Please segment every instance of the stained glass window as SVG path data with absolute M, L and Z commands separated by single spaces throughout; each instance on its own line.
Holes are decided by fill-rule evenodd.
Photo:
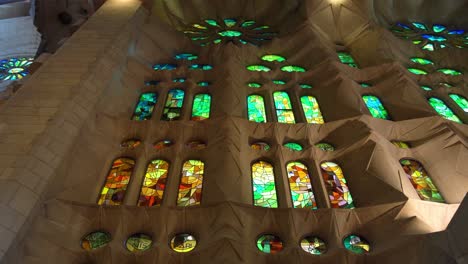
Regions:
M 262 84 L 260 83 L 253 82 L 249 82 L 247 85 L 251 88 L 261 88 L 262 86 Z
M 262 150 L 266 151 L 270 150 L 271 147 L 270 146 L 268 143 L 259 141 L 260 142 L 256 142 L 250 145 L 251 149 L 256 150 Z
M 404 149 L 409 149 L 410 147 L 410 146 L 407 142 L 399 141 L 391 141 L 392 144 L 399 148 Z
M 263 97 L 259 95 L 251 95 L 247 97 L 248 111 L 248 115 L 249 121 L 251 121 L 259 123 L 266 123 L 267 119 L 265 109 L 265 105 Z
M 361 87 L 366 88 L 372 87 L 372 85 L 367 83 L 359 83 Z
M 289 65 L 281 67 L 281 71 L 292 73 L 293 72 L 302 72 L 300 73 L 306 72 L 306 69 L 302 67 L 293 65 Z
M 468 100 L 464 97 L 462 95 L 456 94 L 449 94 L 449 95 L 454 102 L 465 112 L 468 112 Z
M 266 55 L 263 55 L 261 59 L 265 61 L 272 62 L 285 62 L 286 60 L 286 58 L 280 55 L 270 54 Z
M 335 150 L 334 146 L 328 143 L 320 142 L 322 143 L 317 143 L 315 146 L 320 149 L 324 151 L 333 151 Z
M 201 140 L 191 140 L 193 141 L 189 141 L 186 145 L 187 148 L 194 150 L 201 150 L 206 148 L 207 146 L 206 142 L 205 142 Z
M 287 83 L 287 81 L 283 80 L 272 80 L 272 83 L 276 85 L 286 85 Z
M 282 91 L 278 91 L 273 93 L 273 95 L 278 122 L 281 123 L 295 124 L 295 119 L 290 100 L 289 96 L 286 92 Z
M 426 75 L 429 73 L 426 71 L 421 69 L 415 68 L 408 68 L 408 71 L 416 75 Z
M 301 248 L 306 252 L 313 255 L 322 255 L 326 253 L 327 249 L 326 243 L 321 239 L 317 237 L 309 236 L 304 238 L 303 238 L 300 243 Z
M 364 254 L 370 252 L 370 244 L 364 239 L 359 236 L 355 235 L 350 235 L 346 237 L 345 237 L 343 241 L 343 243 L 346 249 L 356 254 Z
M 33 58 L 12 58 L 8 59 L 0 60 L 0 81 L 12 81 L 21 79 L 24 77 L 29 73 L 27 69 L 33 62 Z
M 264 253 L 271 254 L 277 253 L 283 250 L 284 246 L 283 247 L 283 243 L 280 238 L 274 235 L 266 234 L 265 235 L 261 235 L 257 240 L 257 247 L 260 251 Z
M 254 205 L 257 206 L 271 208 L 276 208 L 278 207 L 276 191 L 275 180 L 274 174 L 273 167 L 270 163 L 264 161 L 260 161 L 252 164 L 252 171 L 253 193 Z
M 208 64 L 193 64 L 188 67 L 191 70 L 199 70 L 208 71 L 213 69 L 213 66 Z
M 143 93 L 140 97 L 139 101 L 136 107 L 133 115 L 132 120 L 140 121 L 147 120 L 151 119 L 155 104 L 157 103 L 157 94 L 155 93 Z
M 194 98 L 192 112 L 192 116 L 191 120 L 195 121 L 199 121 L 209 119 L 210 115 L 211 101 L 211 95 L 207 94 L 196 94 Z
M 142 252 L 150 249 L 153 243 L 151 236 L 145 234 L 139 233 L 138 234 L 134 234 L 132 235 L 126 240 L 125 245 L 128 251 L 132 252 L 133 253 L 138 252 Z
M 153 146 L 155 149 L 160 150 L 170 147 L 174 144 L 171 140 L 161 140 L 163 141 L 156 142 Z
M 301 96 L 301 101 L 305 116 L 308 123 L 317 124 L 324 124 L 324 121 L 318 102 L 315 97 L 311 96 Z
M 198 56 L 194 54 L 190 53 L 179 53 L 181 54 L 177 54 L 173 57 L 177 60 L 189 60 L 187 61 L 197 60 L 198 58 Z
M 136 148 L 141 145 L 141 141 L 137 139 L 130 139 L 123 141 L 120 145 L 120 146 L 122 149 L 126 149 L 131 150 Z
M 177 204 L 179 206 L 189 206 L 198 205 L 201 203 L 202 191 L 202 187 L 204 171 L 204 163 L 199 160 L 187 160 L 183 165 L 182 174 L 179 189 Z
M 339 208 L 352 209 L 355 207 L 353 203 L 353 199 L 347 185 L 347 183 L 343 173 L 339 165 L 335 163 L 331 162 L 324 162 L 321 164 L 322 176 L 326 185 L 327 190 L 332 208 Z
M 268 67 L 263 65 L 250 65 L 246 67 L 247 69 L 247 70 L 251 71 L 264 72 L 268 72 L 272 70 Z
M 161 205 L 163 198 L 166 185 L 169 168 L 169 163 L 163 160 L 154 160 L 148 165 L 141 189 L 138 206 L 152 206 Z
M 207 81 L 201 81 L 197 83 L 198 86 L 203 87 L 207 87 L 211 85 L 211 82 Z
M 299 84 L 300 88 L 305 89 L 311 89 L 314 87 L 312 85 L 306 84 Z
M 422 200 L 443 203 L 445 202 L 437 188 L 432 181 L 432 180 L 422 165 L 418 161 L 407 159 L 401 159 L 400 162 L 407 176 L 410 180 L 413 186 Z
M 185 92 L 183 90 L 175 89 L 171 89 L 173 90 L 169 90 L 167 97 L 165 106 L 162 118 L 163 121 L 167 121 L 178 120 L 180 117 L 184 99 Z
M 101 248 L 105 246 L 112 240 L 111 236 L 108 232 L 102 231 L 96 231 L 86 235 L 81 241 L 81 246 L 84 250 L 89 251 L 90 251 Z
M 188 234 L 176 234 L 171 240 L 171 244 L 170 242 L 171 249 L 175 251 L 175 252 L 184 253 L 189 252 L 195 249 L 197 242 L 196 238 L 192 235 Z
M 414 57 L 409 59 L 414 63 L 422 65 L 434 65 L 434 62 L 428 59 L 418 57 Z
M 114 161 L 106 179 L 105 185 L 102 189 L 98 202 L 99 205 L 119 205 L 123 202 L 128 184 L 132 175 L 135 164 L 134 160 L 127 158 L 119 158 Z
M 432 88 L 430 86 L 426 85 L 421 85 L 421 88 L 426 91 L 432 91 Z
M 435 97 L 432 97 L 428 99 L 429 104 L 434 108 L 437 113 L 446 119 L 459 123 L 462 123 L 458 116 L 454 114 L 452 110 L 441 100 L 440 99 Z
M 151 80 L 150 81 L 146 81 L 145 84 L 147 86 L 157 86 L 160 82 L 161 81 Z
M 153 69 L 156 71 L 171 71 L 177 69 L 178 66 L 175 64 L 157 64 L 153 66 Z
M 345 52 L 337 52 L 338 56 L 341 62 L 342 63 L 347 65 L 351 67 L 358 68 L 358 67 L 352 56 L 349 53 Z
M 287 170 L 292 200 L 294 208 L 304 208 L 317 209 L 317 206 L 311 183 L 309 174 L 308 169 L 305 165 L 299 162 L 291 162 L 286 165 Z
M 256 21 L 233 18 L 226 18 L 221 20 L 211 19 L 206 19 L 197 23 L 193 24 L 187 29 L 183 31 L 192 41 L 201 46 L 206 46 L 212 44 L 217 44 L 231 42 L 238 44 L 248 44 L 259 45 L 263 42 L 271 40 L 277 34 L 271 30 L 269 26 L 262 25 L 258 25 Z
M 371 114 L 374 118 L 378 118 L 383 119 L 390 120 L 389 115 L 387 111 L 384 107 L 380 100 L 380 99 L 375 96 L 369 95 L 362 96 L 362 97 L 365 103 Z
M 437 71 L 442 73 L 446 75 L 456 76 L 461 75 L 462 75 L 462 72 L 461 72 L 457 70 L 446 68 L 440 68 L 442 69 L 438 69 Z
M 284 146 L 285 147 L 292 151 L 298 151 L 298 152 L 303 150 L 303 148 L 300 144 L 292 142 L 287 142 L 289 143 L 285 143 Z

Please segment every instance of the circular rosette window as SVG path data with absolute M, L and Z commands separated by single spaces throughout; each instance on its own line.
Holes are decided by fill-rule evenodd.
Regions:
M 327 249 L 326 243 L 318 237 L 309 236 L 303 238 L 300 243 L 301 248 L 306 252 L 313 255 L 321 255 L 326 253 Z
M 371 251 L 370 245 L 366 240 L 359 236 L 355 235 L 350 235 L 346 237 L 345 237 L 343 241 L 343 243 L 346 249 L 356 254 L 363 254 L 367 253 Z
M 82 238 L 81 242 L 81 246 L 84 250 L 88 251 L 92 251 L 101 248 L 105 246 L 112 240 L 111 236 L 108 232 L 102 231 L 96 231 L 86 235 L 86 236 Z
M 197 240 L 196 239 L 193 235 L 189 234 L 176 234 L 172 239 L 170 243 L 170 245 L 171 249 L 175 251 L 175 252 L 184 253 L 194 250 L 197 244 Z
M 131 235 L 127 240 L 126 239 L 125 245 L 128 251 L 135 253 L 138 252 L 142 252 L 147 250 L 150 249 L 153 243 L 151 236 L 145 234 L 139 233 Z
M 283 243 L 280 238 L 274 235 L 269 234 L 265 234 L 260 236 L 257 240 L 257 247 L 261 252 L 269 254 L 274 254 L 279 252 L 283 250 L 284 246 Z

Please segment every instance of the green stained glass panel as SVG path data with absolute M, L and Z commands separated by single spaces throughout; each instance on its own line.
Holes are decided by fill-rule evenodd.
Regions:
M 212 65 L 204 64 L 193 64 L 189 66 L 189 69 L 192 70 L 202 70 L 206 71 L 214 69 Z
M 219 32 L 218 33 L 219 35 L 223 37 L 230 37 L 228 38 L 238 37 L 242 35 L 242 32 L 233 30 L 227 30 Z
M 300 88 L 305 89 L 312 89 L 313 88 L 312 85 L 306 84 L 299 84 Z
M 293 204 L 294 208 L 302 208 L 317 209 L 317 206 L 311 183 L 309 174 L 308 169 L 305 165 L 299 162 L 290 162 L 286 166 L 291 194 Z
M 432 88 L 431 87 L 426 85 L 422 85 L 421 88 L 426 91 L 432 91 Z
M 447 75 L 455 76 L 462 75 L 462 72 L 452 69 L 444 68 L 440 69 L 437 70 L 437 71 Z
M 426 59 L 417 57 L 413 57 L 412 59 L 411 57 L 411 61 L 418 64 L 423 65 L 433 65 L 434 63 L 433 61 Z
M 303 109 L 307 122 L 307 123 L 318 124 L 325 124 L 324 119 L 320 110 L 320 108 L 318 102 L 315 97 L 311 96 L 301 96 L 301 101 Z
M 441 100 L 437 98 L 433 97 L 428 99 L 430 105 L 434 108 L 437 113 L 446 119 L 459 123 L 463 123 L 462 122 L 457 115 L 455 115 L 451 109 Z
M 268 72 L 272 70 L 268 67 L 263 65 L 249 65 L 251 66 L 246 66 L 247 70 L 252 71 L 264 72 Z
M 346 64 L 351 67 L 358 68 L 358 67 L 352 56 L 349 53 L 345 52 L 339 52 L 337 53 L 340 60 L 343 64 Z
M 204 21 L 209 25 L 217 27 L 219 27 L 219 25 L 216 20 L 211 19 L 208 19 Z
M 179 53 L 181 54 L 177 54 L 173 57 L 177 60 L 187 60 L 189 61 L 198 59 L 198 56 L 194 54 L 188 53 Z
M 414 74 L 419 75 L 426 75 L 429 74 L 425 71 L 420 69 L 414 68 L 408 68 L 408 71 Z
M 426 31 L 428 30 L 426 26 L 422 23 L 416 22 L 411 23 L 417 28 L 422 30 Z
M 247 28 L 252 26 L 255 25 L 256 22 L 251 20 L 247 21 L 244 21 L 241 25 L 241 27 Z
M 127 239 L 125 245 L 128 251 L 135 253 L 138 252 L 142 252 L 150 249 L 153 244 L 153 240 L 152 240 L 151 236 L 145 234 L 139 233 L 131 236 Z
M 251 83 L 248 83 L 248 86 L 252 88 L 261 88 L 262 86 L 262 84 L 253 82 L 249 82 Z
M 464 112 L 468 112 L 468 100 L 464 97 L 460 95 L 456 94 L 449 94 L 449 95 L 454 102 L 455 100 L 455 102 Z
M 285 85 L 287 82 L 283 80 L 272 80 L 273 83 L 277 85 Z
M 289 96 L 286 92 L 280 91 L 276 92 L 274 92 L 273 95 L 278 122 L 281 123 L 293 124 L 295 123 L 295 119 L 290 100 Z
M 368 88 L 373 86 L 367 83 L 360 83 L 360 86 L 364 88 Z
M 272 62 L 282 62 L 286 61 L 286 58 L 282 56 L 278 55 L 270 54 L 266 55 L 263 55 L 261 59 L 265 61 Z
M 262 252 L 268 254 L 275 254 L 283 250 L 284 246 L 283 243 L 280 238 L 274 235 L 266 234 L 260 236 L 257 240 L 257 248 Z
M 404 170 L 408 178 L 412 184 L 419 196 L 422 200 L 434 202 L 445 203 L 445 201 L 424 168 L 420 163 L 414 160 L 402 159 L 400 163 Z
M 298 66 L 290 65 L 286 66 L 283 66 L 281 69 L 282 71 L 287 72 L 306 72 L 306 69 L 302 67 Z
M 251 121 L 259 123 L 266 123 L 267 119 L 265 109 L 265 105 L 263 97 L 259 95 L 251 95 L 247 97 L 248 111 L 248 115 L 249 121 Z
M 434 51 L 435 49 L 434 45 L 430 43 L 427 44 L 422 47 L 423 50 Z
M 277 208 L 278 206 L 276 190 L 275 182 L 275 178 L 273 170 L 273 166 L 269 163 L 264 161 L 260 161 L 252 164 L 252 175 L 253 191 L 253 195 L 254 205 L 257 206 L 271 208 Z
M 235 19 L 231 19 L 232 18 L 228 19 L 224 19 L 224 22 L 227 27 L 232 27 L 236 25 L 237 24 L 237 20 Z
M 302 151 L 303 149 L 303 148 L 300 144 L 291 142 L 284 144 L 284 148 L 285 147 L 293 151 Z
M 139 102 L 138 102 L 133 115 L 132 120 L 139 121 L 147 120 L 151 119 L 152 114 L 155 106 L 157 102 L 157 94 L 155 93 L 143 93 L 140 97 Z
M 201 81 L 197 83 L 197 85 L 203 87 L 207 87 L 211 85 L 211 83 L 207 81 Z
M 81 241 L 81 246 L 84 250 L 89 251 L 95 250 L 105 246 L 112 240 L 111 236 L 108 232 L 102 231 L 96 231 L 86 235 Z
M 153 69 L 157 71 L 169 71 L 177 69 L 178 66 L 175 64 L 157 64 L 153 66 Z
M 407 142 L 399 141 L 391 141 L 392 144 L 397 147 L 403 149 L 409 149 L 410 147 L 408 143 Z
M 368 95 L 364 95 L 363 98 L 364 101 L 371 114 L 374 118 L 378 118 L 383 119 L 390 120 L 387 110 L 384 107 L 380 100 L 376 96 Z
M 199 121 L 209 119 L 210 115 L 211 101 L 211 96 L 208 94 L 199 94 L 194 97 L 192 112 L 192 116 L 191 120 L 195 121 Z
M 318 143 L 314 146 L 324 151 L 334 151 L 335 149 L 332 145 L 328 143 L 325 143 L 321 142 L 323 143 Z
M 182 83 L 186 82 L 186 78 L 175 78 L 174 77 L 173 82 L 178 83 Z
M 343 243 L 346 249 L 356 254 L 361 255 L 367 253 L 371 251 L 370 245 L 367 241 L 360 237 L 356 235 L 350 235 L 346 237 L 345 237 L 343 241 Z
M 447 29 L 444 25 L 436 24 L 434 24 L 432 28 L 435 33 L 439 33 L 442 32 Z
M 168 92 L 168 93 L 165 106 L 163 113 L 162 120 L 164 121 L 168 121 L 177 120 L 180 118 L 185 94 L 186 93 L 182 90 L 177 89 L 173 89 Z

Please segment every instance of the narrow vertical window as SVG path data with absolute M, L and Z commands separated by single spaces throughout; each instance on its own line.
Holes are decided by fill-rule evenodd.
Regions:
M 119 205 L 123 202 L 128 184 L 132 175 L 135 164 L 134 160 L 126 158 L 119 158 L 114 161 L 106 179 L 106 181 L 100 195 L 98 202 L 99 205 Z
M 335 163 L 331 162 L 325 162 L 321 164 L 322 176 L 326 185 L 327 190 L 332 208 L 339 208 L 352 209 L 355 207 L 353 203 L 353 199 L 347 185 L 347 183 L 343 173 L 339 165 Z
M 308 169 L 305 165 L 299 162 L 291 162 L 287 164 L 287 170 L 292 200 L 294 208 L 306 208 L 317 209 L 317 204 L 313 192 L 309 174 Z
M 468 113 L 468 100 L 464 97 L 460 95 L 456 94 L 449 94 L 449 95 L 454 102 L 455 100 L 455 102 L 463 111 Z
M 185 94 L 183 90 L 177 89 L 171 89 L 173 90 L 169 90 L 167 97 L 165 106 L 162 118 L 163 121 L 169 121 L 176 120 L 180 119 L 181 113 L 182 108 Z
M 133 115 L 132 120 L 140 121 L 147 120 L 151 119 L 152 114 L 155 106 L 157 102 L 157 94 L 155 93 L 142 93 L 136 107 Z
M 341 62 L 342 63 L 347 65 L 351 67 L 358 68 L 358 66 L 351 55 L 347 52 L 337 52 L 339 58 Z
M 273 167 L 270 163 L 264 161 L 260 161 L 252 164 L 252 171 L 253 193 L 254 205 L 257 206 L 271 208 L 277 208 L 278 206 L 274 174 Z
M 378 97 L 371 95 L 364 95 L 362 97 L 364 101 L 372 116 L 375 118 L 390 120 L 389 114 L 388 114 L 387 110 L 386 110 Z
M 183 165 L 181 179 L 179 189 L 177 204 L 179 206 L 189 206 L 200 205 L 201 201 L 202 193 L 202 187 L 204 171 L 204 163 L 199 160 L 187 160 Z
M 196 94 L 194 98 L 192 110 L 192 115 L 191 120 L 195 121 L 199 121 L 209 119 L 210 115 L 211 105 L 211 95 L 207 94 Z
M 454 114 L 452 110 L 440 99 L 435 97 L 432 97 L 428 99 L 429 104 L 434 108 L 437 113 L 446 119 L 459 123 L 462 123 L 458 116 Z
M 259 123 L 265 123 L 267 122 L 267 118 L 266 116 L 264 99 L 262 96 L 258 95 L 251 95 L 247 97 L 248 111 L 248 115 L 249 121 L 251 121 Z
M 138 206 L 145 206 L 149 207 L 159 205 L 161 205 L 166 185 L 169 167 L 169 163 L 163 160 L 153 160 L 148 166 L 146 172 L 144 180 L 142 185 L 139 199 Z
M 308 123 L 317 124 L 324 124 L 324 120 L 319 106 L 318 102 L 315 97 L 311 96 L 301 96 L 301 101 L 303 109 L 306 119 Z
M 403 159 L 399 161 L 412 184 L 419 196 L 422 200 L 443 203 L 445 202 L 437 188 L 432 181 L 432 180 L 422 165 L 422 164 L 417 161 L 408 159 Z
M 280 123 L 294 124 L 295 123 L 295 119 L 290 99 L 288 93 L 282 91 L 278 91 L 273 93 L 274 100 L 276 112 L 279 124 Z

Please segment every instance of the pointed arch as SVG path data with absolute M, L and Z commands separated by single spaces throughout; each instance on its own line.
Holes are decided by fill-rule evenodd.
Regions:
M 264 98 L 260 95 L 253 94 L 255 95 L 249 95 L 247 99 L 248 111 L 248 117 L 249 121 L 251 121 L 259 123 L 265 123 L 267 122 L 267 118 L 265 108 Z
M 326 185 L 327 190 L 332 208 L 340 208 L 351 209 L 355 208 L 351 194 L 347 185 L 347 182 L 342 171 L 341 167 L 337 164 L 333 162 L 324 162 L 319 166 L 321 166 L 322 176 Z
M 202 189 L 205 163 L 199 160 L 187 160 L 183 165 L 181 178 L 179 186 L 178 198 L 177 203 L 178 206 L 189 206 L 200 205 L 202 196 Z
M 429 175 L 423 166 L 419 161 L 410 159 L 401 159 L 400 163 L 404 170 L 408 178 L 412 184 L 419 196 L 422 200 L 443 203 L 445 203 L 445 201 Z
M 258 161 L 252 164 L 252 168 L 251 175 L 252 179 L 253 195 L 254 204 L 255 206 L 271 208 L 277 208 L 278 206 L 275 179 L 273 167 L 271 164 L 265 161 Z
M 317 209 L 317 206 L 311 183 L 310 177 L 307 166 L 300 162 L 295 161 L 293 162 L 289 162 L 286 166 L 291 194 L 294 209 L 295 208 L 304 208 Z
M 145 176 L 142 185 L 138 202 L 138 206 L 146 206 L 148 207 L 161 205 L 164 195 L 165 188 L 166 186 L 169 168 L 169 162 L 162 160 L 153 160 L 148 164 Z
M 444 101 L 436 97 L 432 97 L 428 99 L 429 103 L 439 115 L 446 119 L 459 123 L 463 123 L 457 115 L 453 112 L 451 108 L 446 105 Z
M 118 158 L 113 161 L 111 168 L 107 174 L 106 181 L 101 191 L 98 201 L 98 205 L 121 205 L 124 199 L 126 192 L 127 187 L 129 182 L 132 175 L 135 164 L 135 160 L 128 158 Z
M 287 92 L 282 91 L 278 91 L 273 93 L 274 103 L 278 122 L 281 123 L 294 124 L 295 122 L 295 118 L 291 103 L 290 98 Z
M 301 101 L 303 109 L 307 122 L 307 123 L 318 124 L 324 124 L 325 122 L 320 109 L 318 102 L 316 98 L 312 96 L 301 96 Z
M 211 95 L 207 94 L 196 94 L 193 101 L 192 111 L 192 115 L 191 120 L 195 121 L 199 121 L 209 119 L 211 110 L 211 99 L 212 99 Z
M 362 97 L 368 109 L 373 117 L 381 119 L 390 120 L 390 118 L 388 112 L 385 108 L 381 102 L 379 98 L 373 95 L 363 95 Z

